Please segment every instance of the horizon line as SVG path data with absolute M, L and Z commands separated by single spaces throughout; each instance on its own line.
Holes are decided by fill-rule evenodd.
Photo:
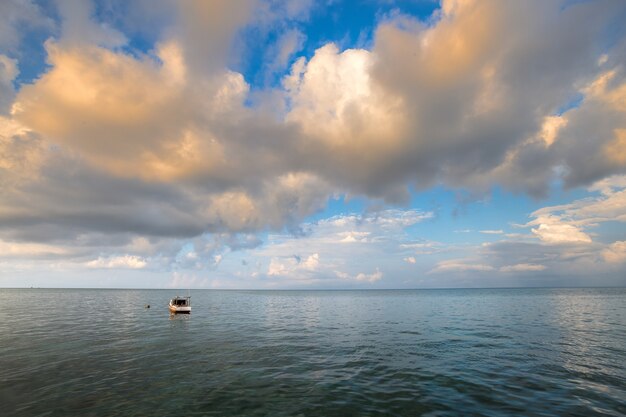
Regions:
M 613 286 L 530 286 L 508 287 L 440 287 L 416 288 L 318 288 L 277 288 L 273 289 L 269 288 L 150 288 L 128 287 L 28 287 L 0 287 L 0 290 L 25 289 L 81 290 L 176 290 L 181 291 L 185 290 L 222 291 L 320 291 L 409 291 L 432 290 L 483 290 L 506 289 L 612 289 L 617 288 L 622 289 L 626 289 L 626 285 L 617 285 Z

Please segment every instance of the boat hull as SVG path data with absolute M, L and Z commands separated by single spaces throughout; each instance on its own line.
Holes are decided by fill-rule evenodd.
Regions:
M 191 307 L 185 306 L 184 307 L 180 306 L 174 306 L 170 305 L 169 307 L 169 311 L 174 314 L 190 314 L 191 312 Z

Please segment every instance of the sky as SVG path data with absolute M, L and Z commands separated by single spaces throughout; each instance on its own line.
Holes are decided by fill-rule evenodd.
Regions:
M 626 286 L 626 25 L 626 2 L 619 0 L 442 0 L 242 0 L 234 1 L 104 0 L 0 1 L 0 287 L 319 289 Z

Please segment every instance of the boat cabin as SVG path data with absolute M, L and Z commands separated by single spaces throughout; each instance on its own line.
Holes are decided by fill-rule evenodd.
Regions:
M 176 298 L 172 299 L 172 305 L 177 306 L 190 306 L 190 297 L 174 297 Z

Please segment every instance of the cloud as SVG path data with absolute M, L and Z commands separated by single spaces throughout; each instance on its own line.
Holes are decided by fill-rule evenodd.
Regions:
M 283 34 L 278 42 L 278 49 L 277 62 L 278 68 L 282 68 L 286 67 L 291 57 L 302 48 L 306 37 L 303 33 L 296 29 L 292 29 Z
M 427 241 L 422 242 L 416 242 L 406 243 L 400 244 L 400 248 L 404 250 L 409 249 L 413 255 L 430 255 L 438 253 L 444 250 L 444 246 L 441 242 Z M 403 260 L 407 261 L 411 263 L 415 263 L 415 257 L 412 256 Z
M 87 262 L 86 265 L 89 268 L 123 269 L 141 269 L 147 267 L 147 262 L 143 259 L 137 256 L 125 255 L 121 256 L 115 256 L 103 258 L 103 257 Z
M 374 273 L 369 274 L 361 273 L 357 274 L 355 278 L 357 281 L 361 281 L 370 282 L 370 283 L 378 281 L 382 279 L 383 275 L 381 271 L 377 269 Z
M 45 16 L 37 2 L 29 0 L 7 0 L 0 2 L 0 51 L 6 51 L 17 54 L 19 45 L 26 31 L 39 28 L 53 29 L 54 24 L 51 18 Z
M 302 58 L 295 63 L 289 76 L 283 80 L 291 107 L 285 118 L 286 122 L 299 124 L 305 136 L 306 153 L 311 156 L 312 169 L 345 186 L 355 187 L 358 192 L 394 199 L 404 197 L 394 195 L 398 190 L 390 189 L 388 184 L 377 183 L 393 161 L 392 156 L 403 149 L 401 132 L 406 124 L 406 116 L 400 99 L 387 93 L 371 80 L 370 70 L 373 64 L 372 53 L 361 49 L 352 49 L 340 52 L 334 44 L 328 44 L 316 51 L 313 57 L 307 62 Z
M 541 217 L 536 220 L 536 222 L 540 222 L 537 228 L 533 228 L 531 231 L 543 241 L 547 243 L 591 243 L 591 237 L 577 228 L 577 227 L 570 224 L 561 224 L 560 219 L 556 219 L 551 217 Z
M 8 242 L 0 240 L 0 258 L 12 258 L 19 257 L 32 259 L 39 258 L 60 257 L 68 255 L 70 252 L 66 249 L 53 245 L 17 242 Z
M 383 276 L 382 272 L 378 268 L 376 271 L 370 274 L 368 274 L 361 272 L 353 276 L 347 273 L 339 271 L 335 271 L 335 273 L 340 279 L 349 281 L 352 280 L 359 282 L 365 282 L 372 283 L 381 280 Z
M 281 34 L 274 45 L 267 50 L 266 57 L 269 75 L 272 75 L 278 72 L 279 73 L 287 67 L 294 55 L 302 49 L 307 36 L 299 30 L 294 28 L 292 28 Z
M 479 188 L 497 182 L 512 190 L 529 192 L 534 195 L 545 195 L 547 183 L 554 174 L 553 168 L 559 164 L 558 155 L 568 141 L 568 130 L 573 128 L 573 120 L 561 121 L 553 117 L 578 91 L 580 85 L 598 73 L 599 39 L 590 29 L 579 31 L 574 29 L 591 20 L 601 27 L 625 10 L 623 4 L 577 4 L 563 9 L 558 1 L 514 3 L 491 1 L 467 1 L 463 2 L 444 2 L 435 22 L 427 26 L 404 16 L 393 18 L 378 27 L 373 52 L 376 57 L 372 78 L 390 94 L 395 94 L 402 100 L 406 114 L 411 114 L 408 145 L 394 166 L 395 177 L 413 177 L 426 184 L 439 179 L 451 185 Z M 603 144 L 587 141 L 588 146 L 599 152 Z M 575 171 L 579 166 L 568 162 L 568 169 Z M 555 142 L 557 149 L 547 146 L 546 140 Z M 589 106 L 596 109 L 597 103 L 590 99 Z M 611 51 L 610 55 L 618 55 L 620 51 Z M 590 128 L 601 121 L 589 123 Z M 541 14 L 542 19 L 532 18 Z
M 626 259 L 626 241 L 616 241 L 608 246 L 602 253 L 602 255 L 605 261 L 611 263 L 623 263 Z
M 436 264 L 434 268 L 429 271 L 429 273 L 437 273 L 460 272 L 490 272 L 495 270 L 495 268 L 489 265 L 480 263 L 475 263 L 470 260 L 458 259 L 453 259 L 449 260 L 442 261 Z
M 499 229 L 500 230 L 481 230 L 480 233 L 487 234 L 502 234 L 504 233 L 503 230 Z
M 23 189 L 37 180 L 39 176 L 35 167 L 39 166 L 45 152 L 40 140 L 25 127 L 14 120 L 0 116 L 0 191 L 3 196 L 4 204 L 0 203 L 0 217 L 5 217 L 25 210 L 20 209 L 19 205 L 12 207 L 11 201 L 16 194 L 21 194 L 23 199 Z
M 183 44 L 184 58 L 192 73 L 203 74 L 207 72 L 222 71 L 229 59 L 230 48 L 234 41 L 235 34 L 250 20 L 258 6 L 258 2 L 254 0 L 245 0 L 234 2 L 227 0 L 217 0 L 209 2 L 199 1 L 176 2 L 178 20 L 174 30 Z
M 411 264 L 415 264 L 416 262 L 416 261 L 415 257 L 412 256 L 404 258 L 404 261 Z
M 15 93 L 13 85 L 13 81 L 18 73 L 17 61 L 8 57 L 7 55 L 0 54 L 0 115 L 7 114 L 10 107 L 13 101 Z
M 362 232 L 350 231 L 348 232 L 341 232 L 340 235 L 345 236 L 344 238 L 340 240 L 340 242 L 347 243 L 363 242 L 367 242 L 368 240 L 368 236 L 372 233 L 370 232 Z
M 546 266 L 537 264 L 529 264 L 523 263 L 525 264 L 519 264 L 504 266 L 499 269 L 502 272 L 534 272 L 546 270 Z
M 585 185 L 617 173 L 623 173 L 626 168 L 626 108 L 623 104 L 626 100 L 626 73 L 623 64 L 626 53 L 626 42 L 622 41 L 621 50 L 610 61 L 602 65 L 600 73 L 586 85 L 583 91 L 585 99 L 579 107 L 564 114 L 568 125 L 559 131 L 558 140 L 555 144 L 555 150 L 564 160 L 566 185 L 571 186 Z
M 51 69 L 34 84 L 22 87 L 12 111 L 17 120 L 53 142 L 63 146 L 69 152 L 76 152 L 91 165 L 115 174 L 132 178 L 169 178 L 185 174 L 172 165 L 187 162 L 182 169 L 186 171 L 193 162 L 191 154 L 199 144 L 192 132 L 186 131 L 179 113 L 186 108 L 181 84 L 183 75 L 175 51 L 176 45 L 164 45 L 160 50 L 161 65 L 153 58 L 139 60 L 127 55 L 92 46 L 65 46 L 50 41 L 46 45 Z M 212 92 L 221 105 L 226 100 L 223 91 L 233 85 L 226 74 L 224 89 Z M 174 144 L 179 149 L 171 149 Z
M 291 276 L 327 287 L 349 282 L 366 284 L 381 281 L 385 268 L 393 265 L 397 258 L 394 254 L 409 254 L 407 245 L 409 238 L 406 229 L 431 217 L 431 213 L 426 213 L 415 210 L 390 210 L 361 215 L 339 215 L 313 223 L 303 225 L 304 234 L 295 236 L 287 235 L 270 235 L 267 242 L 249 254 L 259 259 L 271 259 L 267 268 L 267 275 L 274 277 Z
M 303 274 L 309 274 L 316 271 L 320 265 L 320 258 L 319 254 L 315 253 L 310 255 L 306 259 L 302 260 L 300 257 L 294 256 L 281 260 L 277 258 L 273 258 L 270 262 L 267 272 L 268 276 L 285 276 L 294 277 Z
M 120 229 L 152 235 L 194 236 L 206 232 L 258 230 L 268 227 L 277 228 L 297 223 L 301 218 L 323 208 L 331 187 L 312 173 L 292 171 L 269 149 L 244 132 L 233 132 L 220 112 L 246 112 L 242 103 L 247 86 L 240 75 L 228 72 L 211 79 L 212 83 L 195 97 L 185 96 L 188 87 L 185 67 L 176 43 L 162 44 L 156 57 L 137 58 L 102 48 L 89 46 L 66 46 L 48 42 L 49 58 L 53 68 L 32 85 L 23 87 L 14 106 L 14 115 L 20 124 L 37 133 L 36 137 L 59 146 L 44 151 L 38 163 L 26 168 L 36 176 L 47 171 L 41 182 L 30 185 L 43 188 L 38 212 L 21 216 L 59 224 L 62 217 L 71 216 L 79 227 L 82 217 L 97 213 L 98 220 L 85 217 L 83 225 L 91 224 L 94 229 Z M 102 204 L 103 192 L 115 191 L 114 208 Z M 7 189 L 5 206 L 22 204 L 11 197 L 11 193 L 20 194 L 18 189 Z M 67 183 L 72 183 L 73 205 L 66 207 L 67 191 Z M 261 135 L 266 128 L 253 122 L 250 128 Z M 194 106 L 208 111 L 200 117 Z M 67 87 L 67 80 L 72 80 L 73 89 Z M 222 134 L 212 133 L 211 126 Z M 52 194 L 53 189 L 64 191 Z
M 48 223 L 62 223 L 62 217 L 84 218 L 83 227 L 103 228 L 89 216 L 102 206 L 89 207 L 88 201 L 99 201 L 90 193 L 95 181 L 117 192 L 117 214 L 100 217 L 137 233 L 186 236 L 218 231 L 254 231 L 297 224 L 304 217 L 324 207 L 324 201 L 337 190 L 395 202 L 406 201 L 408 184 L 415 183 L 425 186 L 438 179 L 450 185 L 480 187 L 499 178 L 529 179 L 532 183 L 515 185 L 535 192 L 545 185 L 554 166 L 553 151 L 546 148 L 546 134 L 556 147 L 563 132 L 573 124 L 550 115 L 585 77 L 592 77 L 598 71 L 593 46 L 597 41 L 593 32 L 575 30 L 576 39 L 570 39 L 571 30 L 583 18 L 606 23 L 612 8 L 576 4 L 561 12 L 553 3 L 512 5 L 496 2 L 445 3 L 430 27 L 402 15 L 385 20 L 377 29 L 373 50 L 340 50 L 332 43 L 319 48 L 310 59 L 299 58 L 284 81 L 285 112 L 281 120 L 245 105 L 250 88 L 241 74 L 225 70 L 224 50 L 239 29 L 254 19 L 255 2 L 245 2 L 220 9 L 220 22 L 214 21 L 218 5 L 199 6 L 194 3 L 180 5 L 174 23 L 186 22 L 147 54 L 131 54 L 117 48 L 127 40 L 119 30 L 104 26 L 85 3 L 77 9 L 61 4 L 63 23 L 60 39 L 46 42 L 50 68 L 32 84 L 22 86 L 13 105 L 13 117 L 44 143 L 56 145 L 55 153 L 45 150 L 41 163 L 30 168 L 34 176 L 47 173 L 34 188 L 59 189 L 61 184 L 73 183 L 77 204 L 67 208 L 50 193 L 40 200 L 41 213 L 30 214 Z M 524 76 L 540 62 L 542 76 L 527 81 Z M 6 206 L 15 207 L 17 190 L 7 190 Z M 607 88 L 594 88 L 602 92 L 605 102 L 619 102 Z M 297 31 L 285 32 L 285 46 L 298 44 L 286 40 L 302 38 Z M 530 34 L 531 39 L 501 35 L 504 30 Z M 543 48 L 529 48 L 547 33 Z M 537 177 L 510 172 L 509 165 Z M 522 161 L 547 164 L 538 170 Z M 612 51 L 608 51 L 605 66 L 612 67 Z M 452 47 L 456 38 L 465 39 L 462 47 Z M 479 32 L 469 31 L 478 23 L 484 24 Z M 546 16 L 545 22 L 531 18 L 539 14 Z M 285 57 L 298 48 L 285 47 Z M 559 60 L 551 58 L 559 46 Z
M 621 240 L 606 244 L 607 233 L 597 233 L 603 224 L 611 224 L 610 229 L 619 233 L 626 219 L 626 202 L 625 198 L 626 180 L 625 176 L 612 176 L 597 182 L 588 188 L 588 196 L 560 205 L 543 207 L 531 213 L 532 221 L 517 227 L 530 228 L 532 235 L 524 234 L 506 234 L 499 240 L 466 247 L 462 250 L 464 258 L 443 260 L 437 263 L 431 272 L 461 272 L 476 276 L 482 272 L 490 271 L 508 274 L 513 279 L 524 279 L 527 285 L 531 276 L 535 285 L 546 285 L 547 281 L 555 285 L 570 285 L 575 282 L 579 285 L 591 285 L 591 279 L 602 280 L 607 285 L 623 285 L 623 271 L 618 272 L 626 258 L 623 253 L 624 246 Z M 527 272 L 544 272 L 543 274 L 527 274 Z
M 120 32 L 103 23 L 96 22 L 91 18 L 94 14 L 95 10 L 94 4 L 89 0 L 57 0 L 56 3 L 62 22 L 62 38 L 64 42 L 73 43 L 80 43 L 91 44 L 111 48 L 121 47 L 127 43 L 128 39 Z
M 544 141 L 546 146 L 550 147 L 556 140 L 558 136 L 559 131 L 567 124 L 567 119 L 561 116 L 547 116 L 544 120 L 541 129 L 540 137 Z
M 571 203 L 562 205 L 545 207 L 536 211 L 531 214 L 535 219 L 527 223 L 526 227 L 537 226 L 530 230 L 544 242 L 557 244 L 566 243 L 578 243 L 587 244 L 592 242 L 592 237 L 583 230 L 605 222 L 626 222 L 626 181 L 624 176 L 614 176 L 603 180 L 591 186 L 588 191 L 599 191 L 602 195 L 595 197 L 591 197 L 575 201 Z

